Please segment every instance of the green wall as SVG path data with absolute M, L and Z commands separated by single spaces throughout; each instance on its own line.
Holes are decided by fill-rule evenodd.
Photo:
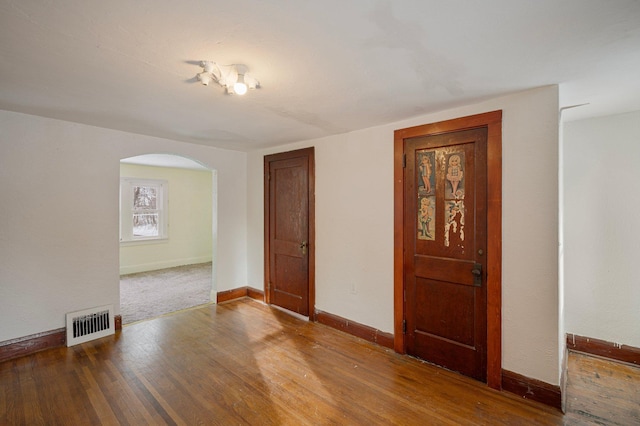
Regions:
M 124 243 L 120 244 L 120 273 L 123 274 L 154 270 L 183 265 L 209 262 L 212 258 L 212 175 L 210 171 L 144 166 L 121 163 L 120 170 L 120 177 L 129 177 L 155 179 L 162 179 L 168 181 L 168 198 L 169 220 L 168 239 L 159 241 Z

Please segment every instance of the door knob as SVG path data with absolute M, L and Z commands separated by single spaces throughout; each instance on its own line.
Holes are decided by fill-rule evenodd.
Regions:
M 474 286 L 481 287 L 482 283 L 482 264 L 476 263 L 475 263 L 473 268 L 471 272 L 474 276 Z
M 301 250 L 302 254 L 306 254 L 306 250 L 308 246 L 308 244 L 306 241 L 302 241 L 299 246 Z

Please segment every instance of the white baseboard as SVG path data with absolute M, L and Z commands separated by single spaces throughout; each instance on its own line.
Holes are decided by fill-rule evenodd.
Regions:
M 120 275 L 151 271 L 179 266 L 211 262 L 212 258 L 208 255 L 203 257 L 176 259 L 167 260 L 135 265 L 125 266 L 120 266 Z

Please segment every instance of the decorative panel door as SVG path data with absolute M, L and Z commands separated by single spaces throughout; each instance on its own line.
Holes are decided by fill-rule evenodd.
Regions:
M 314 249 L 313 214 L 313 148 L 265 156 L 265 226 L 266 286 L 265 293 L 267 303 L 276 305 L 304 316 L 308 316 L 312 313 L 314 296 L 313 291 L 313 253 Z
M 480 128 L 405 139 L 406 166 L 404 180 L 405 247 L 406 349 L 408 353 L 482 381 L 486 380 L 487 305 L 486 276 L 487 222 L 486 218 L 487 158 L 487 128 Z

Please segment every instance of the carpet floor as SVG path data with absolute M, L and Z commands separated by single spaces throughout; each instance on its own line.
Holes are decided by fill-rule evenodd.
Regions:
M 212 284 L 212 263 L 194 264 L 153 271 L 124 275 L 120 276 L 120 297 L 122 321 L 125 324 L 157 317 L 169 313 L 209 303 Z

